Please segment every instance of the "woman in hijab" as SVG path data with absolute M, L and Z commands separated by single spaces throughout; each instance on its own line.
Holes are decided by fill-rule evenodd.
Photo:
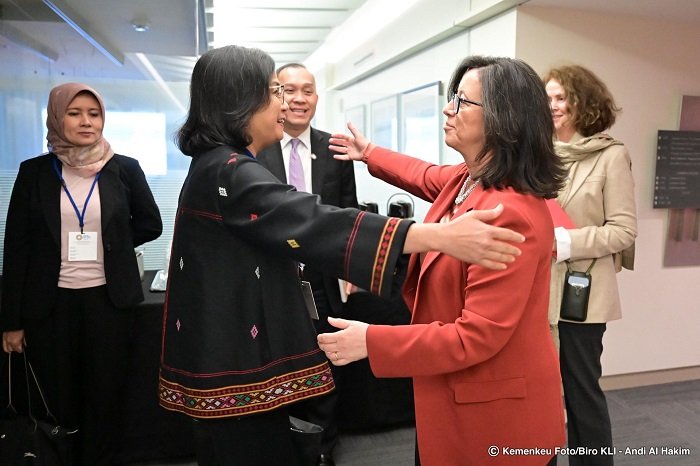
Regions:
M 132 307 L 144 299 L 134 248 L 160 236 L 162 229 L 160 214 L 141 168 L 135 159 L 116 154 L 102 135 L 105 113 L 103 101 L 94 89 L 79 83 L 67 83 L 52 88 L 47 107 L 48 153 L 25 161 L 20 166 L 10 200 L 5 233 L 2 302 L 0 316 L 3 350 L 9 353 L 27 351 L 49 406 L 60 425 L 76 431 L 71 465 L 114 465 L 118 427 L 115 421 L 126 370 Z

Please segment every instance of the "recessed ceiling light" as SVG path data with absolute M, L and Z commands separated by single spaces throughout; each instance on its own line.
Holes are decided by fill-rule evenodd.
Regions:
M 148 23 L 141 23 L 133 22 L 132 25 L 134 31 L 139 32 L 144 32 L 148 31 L 150 27 Z

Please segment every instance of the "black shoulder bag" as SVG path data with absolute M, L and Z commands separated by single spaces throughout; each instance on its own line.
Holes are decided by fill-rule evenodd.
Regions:
M 0 420 L 0 464 L 4 466 L 67 466 L 71 465 L 69 435 L 78 431 L 70 431 L 58 425 L 56 419 L 49 409 L 33 369 L 27 359 L 26 351 L 23 355 L 24 360 L 28 410 L 27 415 L 19 414 L 12 403 L 12 367 L 11 360 L 12 352 L 8 356 L 8 403 L 3 416 Z M 31 406 L 30 373 L 46 410 L 46 420 L 35 418 Z
M 584 272 L 573 271 L 569 262 L 567 260 L 567 272 L 565 278 L 563 290 L 563 295 L 560 310 L 560 318 L 578 322 L 584 322 L 587 317 L 587 310 L 590 293 L 592 279 L 590 272 L 597 259 L 593 259 L 587 270 Z

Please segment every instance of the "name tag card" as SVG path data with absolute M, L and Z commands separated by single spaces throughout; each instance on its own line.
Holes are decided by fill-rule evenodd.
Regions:
M 68 232 L 68 261 L 93 261 L 97 260 L 97 244 L 98 236 L 97 232 Z

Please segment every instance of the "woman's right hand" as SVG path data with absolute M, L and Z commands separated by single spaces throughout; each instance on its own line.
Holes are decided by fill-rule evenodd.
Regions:
M 457 217 L 448 223 L 414 223 L 409 228 L 403 251 L 405 253 L 411 253 L 431 251 L 438 251 L 456 258 L 464 262 L 480 265 L 486 268 L 497 270 L 505 270 L 508 264 L 514 262 L 521 252 L 513 243 L 521 243 L 525 241 L 525 237 L 521 234 L 506 228 L 486 224 L 501 215 L 504 209 L 504 205 L 500 204 L 494 208 L 487 210 L 473 210 Z
M 17 330 L 13 331 L 7 331 L 3 332 L 2 339 L 3 349 L 6 353 L 15 352 L 22 353 L 24 348 L 26 344 L 24 337 L 24 330 Z
M 329 143 L 329 149 L 338 153 L 333 156 L 339 160 L 351 160 L 358 161 L 362 160 L 364 152 L 370 143 L 365 137 L 351 122 L 347 122 L 347 126 L 352 135 L 348 135 L 340 133 L 332 134 Z

